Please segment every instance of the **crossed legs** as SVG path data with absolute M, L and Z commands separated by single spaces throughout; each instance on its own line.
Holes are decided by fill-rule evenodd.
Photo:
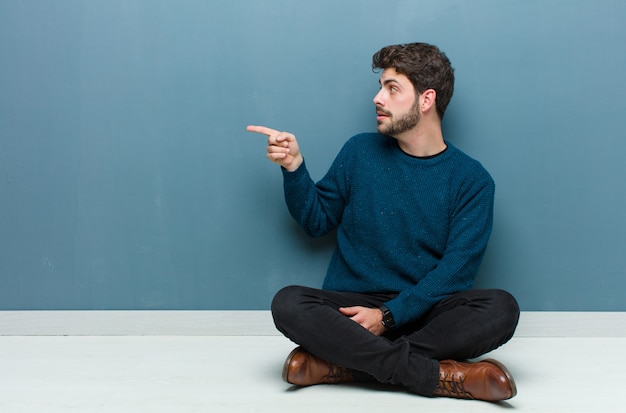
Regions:
M 377 307 L 392 298 L 395 294 L 364 294 L 336 292 L 291 285 L 283 289 L 276 294 L 272 304 L 272 313 L 277 329 L 287 337 L 330 366 L 340 366 L 351 371 L 356 381 L 374 380 L 403 386 L 412 392 L 426 396 L 434 395 L 440 383 L 440 360 L 455 360 L 460 361 L 480 356 L 502 345 L 513 336 L 519 317 L 519 309 L 515 300 L 511 295 L 501 290 L 473 290 L 457 294 L 442 301 L 421 319 L 379 337 L 372 334 L 339 312 L 339 307 L 356 306 Z

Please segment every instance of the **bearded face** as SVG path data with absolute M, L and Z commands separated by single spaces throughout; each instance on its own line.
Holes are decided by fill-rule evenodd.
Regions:
M 418 123 L 420 119 L 420 113 L 418 107 L 418 99 L 416 98 L 414 103 L 407 112 L 394 113 L 393 111 L 383 108 L 377 105 L 376 110 L 378 116 L 377 119 L 378 126 L 377 127 L 378 132 L 382 134 L 394 137 L 414 128 Z

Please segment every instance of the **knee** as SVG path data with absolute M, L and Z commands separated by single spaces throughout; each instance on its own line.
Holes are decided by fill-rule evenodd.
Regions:
M 494 290 L 495 300 L 497 307 L 499 318 L 503 329 L 510 331 L 512 335 L 516 328 L 520 317 L 520 309 L 517 301 L 513 295 L 506 291 L 502 290 Z
M 273 298 L 271 305 L 271 312 L 275 322 L 284 321 L 288 316 L 293 314 L 298 304 L 301 300 L 302 294 L 302 287 L 298 286 L 287 286 L 278 291 Z
M 287 337 L 296 342 L 298 329 L 307 324 L 303 319 L 306 314 L 302 306 L 306 299 L 306 287 L 296 286 L 287 286 L 278 291 L 273 298 L 271 305 L 271 313 L 276 328 Z

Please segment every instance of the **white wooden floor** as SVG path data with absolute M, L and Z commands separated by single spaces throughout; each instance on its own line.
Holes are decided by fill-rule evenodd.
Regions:
M 624 381 L 626 337 L 542 337 L 516 336 L 510 343 L 490 354 L 505 363 L 515 376 L 519 396 L 500 404 L 440 398 L 422 398 L 388 386 L 344 384 L 294 388 L 280 380 L 283 360 L 294 345 L 279 335 L 172 336 L 168 335 L 138 336 L 119 335 L 111 336 L 3 336 L 0 322 L 0 413 L 64 412 L 98 413 L 113 412 L 185 413 L 190 412 L 382 412 L 493 412 L 511 409 L 521 412 L 625 412 Z

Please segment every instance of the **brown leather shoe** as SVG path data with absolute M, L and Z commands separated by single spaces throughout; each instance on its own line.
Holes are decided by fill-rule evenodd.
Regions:
M 337 366 L 316 357 L 300 347 L 296 347 L 288 356 L 285 362 L 282 374 L 283 380 L 288 383 L 300 386 L 306 386 L 318 384 L 326 384 L 348 382 L 353 381 L 353 372 L 349 369 Z
M 493 359 L 488 359 L 474 363 L 446 360 L 440 362 L 440 375 L 439 384 L 434 395 L 438 396 L 489 401 L 498 401 L 510 399 L 517 394 L 516 385 L 510 373 L 505 366 Z

